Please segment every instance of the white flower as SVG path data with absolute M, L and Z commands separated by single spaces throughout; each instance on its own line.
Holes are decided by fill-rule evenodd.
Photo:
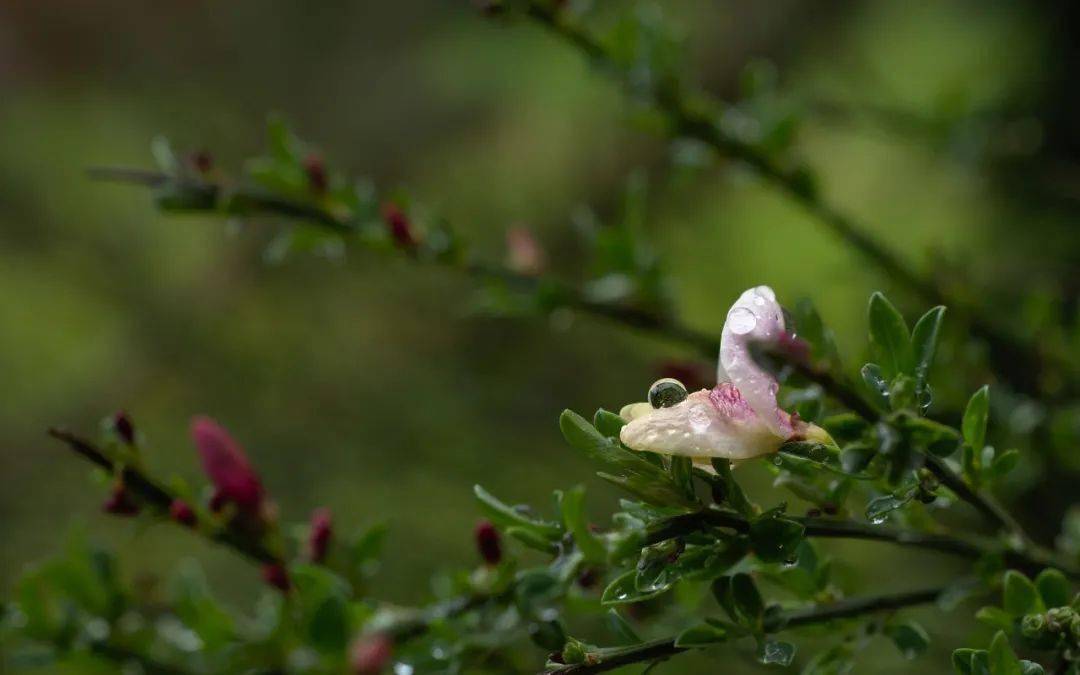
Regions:
M 743 460 L 775 452 L 787 440 L 807 439 L 834 444 L 824 429 L 798 419 L 778 407 L 776 396 L 779 387 L 774 377 L 755 362 L 750 352 L 751 343 L 774 347 L 789 338 L 782 310 L 771 287 L 759 286 L 744 292 L 728 312 L 721 339 L 717 384 L 712 390 L 701 390 L 688 395 L 680 402 L 662 408 L 665 402 L 638 403 L 625 406 L 620 413 L 628 422 L 621 430 L 620 439 L 626 446 L 636 450 L 692 457 L 696 463 L 707 465 L 713 457 Z

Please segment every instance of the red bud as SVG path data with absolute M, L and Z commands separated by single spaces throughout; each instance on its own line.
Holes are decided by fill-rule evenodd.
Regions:
M 269 585 L 283 592 L 288 592 L 292 586 L 286 569 L 284 565 L 280 563 L 270 563 L 263 565 L 261 572 L 263 580 Z
M 374 634 L 362 637 L 354 643 L 351 649 L 350 662 L 354 675 L 377 675 L 383 671 L 390 661 L 393 649 L 393 641 L 384 634 Z
M 328 178 L 324 162 L 320 156 L 316 154 L 311 154 L 306 157 L 303 163 L 303 167 L 308 179 L 309 185 L 312 191 L 317 194 L 322 194 L 326 192 L 328 188 Z
M 112 422 L 113 429 L 123 442 L 129 445 L 133 445 L 135 440 L 135 432 L 133 423 L 129 415 L 124 411 L 119 411 L 114 414 Z
M 221 426 L 208 417 L 200 416 L 193 418 L 191 425 L 191 435 L 202 459 L 204 470 L 216 489 L 215 499 L 221 502 L 231 502 L 250 514 L 259 514 L 264 494 L 260 480 L 248 461 L 242 449 Z
M 383 206 L 382 212 L 384 220 L 389 230 L 391 237 L 395 244 L 402 248 L 409 249 L 413 248 L 417 245 L 417 241 L 413 231 L 411 223 L 406 215 L 393 203 L 388 203 Z
M 213 157 L 207 150 L 201 150 L 191 154 L 189 158 L 190 163 L 198 173 L 203 174 L 208 173 L 213 167 Z
M 329 509 L 325 508 L 315 509 L 312 515 L 308 543 L 309 556 L 312 561 L 318 563 L 325 559 L 332 536 L 332 515 Z
M 478 551 L 485 562 L 490 565 L 495 565 L 499 563 L 502 557 L 501 543 L 499 533 L 492 523 L 486 520 L 481 520 L 477 525 L 474 531 L 474 535 Z
M 170 518 L 178 523 L 192 528 L 196 523 L 196 516 L 192 508 L 184 501 L 180 499 L 175 499 L 171 502 L 169 510 Z
M 124 487 L 122 483 L 116 483 L 113 487 L 110 495 L 102 505 L 103 510 L 107 513 L 120 516 L 133 516 L 139 512 L 139 505 L 133 501 Z

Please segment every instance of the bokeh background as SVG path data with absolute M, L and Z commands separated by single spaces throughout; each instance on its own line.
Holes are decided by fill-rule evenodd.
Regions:
M 403 186 L 496 261 L 502 258 L 507 227 L 530 226 L 561 267 L 583 259 L 574 221 L 587 206 L 601 219 L 615 217 L 628 173 L 644 170 L 650 185 L 647 229 L 674 277 L 679 312 L 692 325 L 718 331 L 730 302 L 746 287 L 767 282 L 785 302 L 810 296 L 836 331 L 852 369 L 863 355 L 865 299 L 875 289 L 896 290 L 890 282 L 779 194 L 735 169 L 675 167 L 672 147 L 634 128 L 624 96 L 577 53 L 532 25 L 485 21 L 466 1 L 154 2 L 0 1 L 0 585 L 6 593 L 26 565 L 57 550 L 63 532 L 76 522 L 119 549 L 128 574 L 160 577 L 186 556 L 202 560 L 217 592 L 246 609 L 259 587 L 252 570 L 224 553 L 166 527 L 139 531 L 98 514 L 103 491 L 87 482 L 87 468 L 43 435 L 50 424 L 91 431 L 113 409 L 129 409 L 148 441 L 152 467 L 198 480 L 197 460 L 185 433 L 191 414 L 211 413 L 243 440 L 285 517 L 302 521 L 313 507 L 331 505 L 342 528 L 387 521 L 392 531 L 379 584 L 381 596 L 405 602 L 425 599 L 431 573 L 476 559 L 469 533 L 477 515 L 470 487 L 479 482 L 506 499 L 545 505 L 552 489 L 583 481 L 590 486 L 589 509 L 600 518 L 615 498 L 561 440 L 555 421 L 563 407 L 587 411 L 640 399 L 663 359 L 688 356 L 669 345 L 582 317 L 493 319 L 471 312 L 473 285 L 452 273 L 354 252 L 338 263 L 301 255 L 272 266 L 263 261 L 258 220 L 237 232 L 213 218 L 162 216 L 141 189 L 90 182 L 84 169 L 96 165 L 150 166 L 149 140 L 162 133 L 181 149 L 210 151 L 219 165 L 232 167 L 260 150 L 267 113 L 279 112 L 335 165 L 389 187 Z M 918 267 L 962 288 L 991 287 L 1001 300 L 1000 311 L 1022 331 L 1031 308 L 1017 298 L 1075 298 L 1079 247 L 1073 225 L 1080 192 L 1072 5 L 1052 2 L 657 2 L 684 34 L 699 82 L 713 94 L 731 97 L 748 62 L 774 63 L 787 102 L 804 112 L 797 151 L 819 168 L 823 192 Z M 930 555 L 851 545 L 861 564 L 844 572 L 853 583 L 872 576 L 900 589 L 946 578 L 955 569 Z M 936 642 L 918 672 L 946 672 L 948 650 L 980 631 L 960 613 L 929 621 Z M 885 643 L 858 672 L 912 672 Z M 911 318 L 924 309 L 895 293 Z M 753 487 L 768 501 L 768 484 L 760 479 Z

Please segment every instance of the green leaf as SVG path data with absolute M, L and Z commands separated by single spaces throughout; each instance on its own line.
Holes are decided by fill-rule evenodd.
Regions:
M 884 373 L 879 365 L 872 363 L 867 363 L 860 369 L 860 374 L 875 403 L 882 408 L 889 409 L 889 386 Z
M 894 643 L 905 659 L 913 659 L 925 653 L 930 643 L 930 638 L 924 629 L 917 623 L 913 621 L 905 621 L 898 623 L 893 623 L 886 626 L 885 633 Z
M 1007 612 L 999 607 L 987 606 L 979 609 L 976 613 L 975 618 L 993 628 L 1007 630 L 1011 630 L 1015 619 Z
M 968 648 L 961 648 L 953 651 L 952 656 L 952 663 L 955 671 L 960 675 L 972 675 L 972 658 L 976 650 Z
M 675 642 L 675 648 L 702 648 L 724 642 L 728 639 L 728 632 L 721 627 L 708 623 L 702 623 L 686 629 L 677 636 Z
M 678 487 L 686 498 L 690 500 L 697 500 L 692 477 L 692 469 L 693 467 L 691 458 L 686 456 L 671 456 L 669 471 L 674 485 Z
M 731 592 L 733 601 L 738 612 L 750 626 L 760 626 L 764 613 L 765 606 L 761 595 L 751 576 L 745 573 L 738 573 L 731 578 Z
M 347 615 L 347 606 L 343 597 L 332 595 L 325 598 L 316 608 L 308 625 L 308 634 L 311 644 L 321 652 L 331 654 L 341 652 L 345 647 L 349 638 L 349 629 Z
M 1014 570 L 1007 570 L 1004 576 L 1003 587 L 1003 608 L 1009 614 L 1015 617 L 1022 616 L 1026 614 L 1043 610 L 1035 585 L 1023 574 Z
M 618 438 L 622 427 L 627 423 L 623 418 L 616 414 L 601 408 L 595 412 L 593 423 L 598 432 L 607 437 Z
M 1068 605 L 1070 600 L 1070 583 L 1063 573 L 1056 569 L 1046 568 L 1035 578 L 1035 585 L 1046 608 L 1060 607 Z
M 768 665 L 778 665 L 784 667 L 789 666 L 792 662 L 796 652 L 796 648 L 794 644 L 788 642 L 776 640 L 765 640 L 760 643 L 758 648 L 757 657 L 760 663 Z
M 718 603 L 725 611 L 731 620 L 737 623 L 742 623 L 742 618 L 737 609 L 735 603 L 733 593 L 731 576 L 721 576 L 713 581 L 711 588 L 713 594 Z
M 605 588 L 601 598 L 601 605 L 632 604 L 653 598 L 663 593 L 666 589 L 647 591 L 642 591 L 638 589 L 635 582 L 637 575 L 637 569 L 631 569 L 618 577 Z
M 575 542 L 587 561 L 600 564 L 607 562 L 607 552 L 601 540 L 594 535 L 590 529 L 584 511 L 584 500 L 585 490 L 584 486 L 578 485 L 566 492 L 561 498 L 561 508 L 564 522 L 568 531 L 572 534 Z
M 733 477 L 729 460 L 725 458 L 712 458 L 711 463 L 725 487 L 725 499 L 728 505 L 745 517 L 751 517 L 755 515 L 755 509 L 740 486 Z
M 507 526 L 504 531 L 506 535 L 518 541 L 527 547 L 544 553 L 553 554 L 557 553 L 558 548 L 555 542 L 551 539 L 538 534 L 534 529 L 518 526 Z
M 749 531 L 749 535 L 754 552 L 763 562 L 782 562 L 793 558 L 805 532 L 805 526 L 795 521 L 781 517 L 763 517 L 752 522 Z
M 1019 661 L 1012 649 L 1005 631 L 998 631 L 992 641 L 989 651 L 989 663 L 991 675 L 1023 675 Z
M 530 518 L 508 505 L 502 502 L 478 485 L 474 485 L 474 493 L 478 500 L 485 515 L 496 524 L 506 527 L 515 526 L 528 530 L 541 537 L 554 540 L 562 537 L 562 529 L 556 524 Z
M 907 326 L 901 314 L 879 291 L 871 296 L 868 310 L 870 341 L 876 360 L 881 365 L 886 381 L 900 374 L 913 374 L 913 358 L 911 341 Z
M 985 446 L 985 439 L 989 407 L 989 397 L 988 386 L 985 385 L 974 393 L 967 405 L 962 422 L 962 431 L 965 443 L 977 452 Z
M 608 623 L 612 630 L 620 639 L 623 644 L 639 644 L 643 641 L 633 628 L 619 612 L 614 608 L 610 608 L 607 613 Z
M 1019 451 L 1015 449 L 1010 449 L 996 455 L 991 463 L 989 472 L 992 478 L 1000 478 L 1005 476 L 1015 468 L 1019 461 L 1020 457 Z
M 564 410 L 559 419 L 559 425 L 564 437 L 571 446 L 587 455 L 590 459 L 616 465 L 622 465 L 626 460 L 627 453 L 578 414 L 570 410 Z
M 865 515 L 872 522 L 879 525 L 885 521 L 889 513 L 903 507 L 913 499 L 916 490 L 911 488 L 907 488 L 892 494 L 881 496 L 874 499 L 869 502 L 866 508 Z
M 925 313 L 916 323 L 912 331 L 911 342 L 914 360 L 914 373 L 916 381 L 916 389 L 920 391 L 924 388 L 934 357 L 939 336 L 940 328 L 946 307 L 942 306 L 937 306 Z

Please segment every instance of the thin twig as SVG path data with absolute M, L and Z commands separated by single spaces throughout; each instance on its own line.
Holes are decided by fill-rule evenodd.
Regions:
M 890 611 L 933 602 L 947 588 L 933 588 L 908 592 L 847 599 L 834 603 L 784 612 L 765 625 L 765 632 L 770 633 L 874 613 Z M 544 673 L 574 674 L 578 675 L 605 672 L 627 665 L 664 659 L 690 649 L 675 646 L 675 637 L 671 637 L 613 650 L 606 650 L 583 663 L 566 665 L 548 669 Z

